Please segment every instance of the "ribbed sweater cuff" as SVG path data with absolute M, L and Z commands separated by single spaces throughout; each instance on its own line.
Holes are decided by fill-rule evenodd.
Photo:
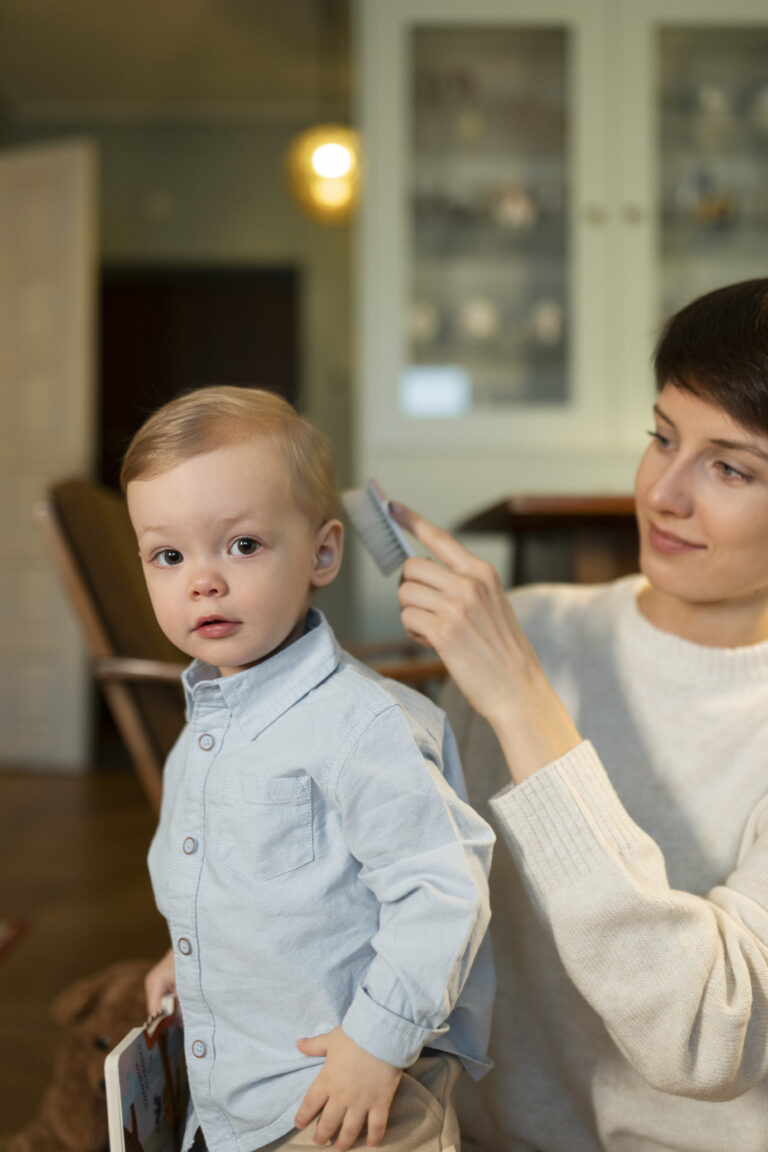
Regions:
M 605 865 L 606 855 L 629 855 L 645 837 L 623 808 L 591 743 L 585 741 L 563 757 L 540 770 L 517 786 L 513 785 L 494 796 L 490 802 L 511 852 L 534 888 L 543 890 L 569 883 Z

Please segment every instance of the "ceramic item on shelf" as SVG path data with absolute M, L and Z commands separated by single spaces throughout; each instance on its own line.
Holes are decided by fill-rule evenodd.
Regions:
M 463 338 L 480 343 L 487 342 L 494 339 L 499 335 L 500 327 L 500 316 L 498 307 L 492 301 L 485 297 L 477 296 L 464 301 L 458 308 L 456 319 L 458 332 Z
M 520 183 L 511 183 L 497 189 L 492 197 L 491 216 L 499 227 L 511 230 L 528 230 L 535 226 L 538 219 L 538 207 L 535 199 L 528 189 Z
M 421 299 L 412 301 L 409 310 L 407 324 L 407 328 L 410 339 L 414 344 L 427 344 L 434 343 L 438 338 L 441 326 L 440 311 L 436 304 L 428 300 Z
M 550 346 L 558 345 L 563 338 L 564 318 L 564 310 L 558 301 L 551 299 L 543 299 L 536 303 L 531 316 L 533 335 L 535 340 L 540 344 Z

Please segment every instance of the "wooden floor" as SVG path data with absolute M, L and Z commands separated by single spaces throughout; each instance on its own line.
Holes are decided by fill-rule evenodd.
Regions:
M 41 1093 L 49 1077 L 53 1049 L 59 1032 L 48 1016 L 53 997 L 70 982 L 120 959 L 159 957 L 167 946 L 166 929 L 154 907 L 145 861 L 154 820 L 132 772 L 113 770 L 72 777 L 0 768 L 0 917 L 20 916 L 29 922 L 29 931 L 0 961 L 0 1144 L 33 1116 Z

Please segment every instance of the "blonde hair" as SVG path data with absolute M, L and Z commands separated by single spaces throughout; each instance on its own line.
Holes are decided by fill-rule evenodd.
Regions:
M 264 435 L 283 448 L 297 505 L 313 526 L 319 526 L 336 515 L 336 496 L 330 443 L 321 431 L 297 413 L 291 405 L 277 394 L 260 389 L 223 385 L 205 387 L 180 395 L 158 409 L 135 434 L 124 456 L 120 477 L 123 493 L 132 481 L 156 476 L 193 457 Z

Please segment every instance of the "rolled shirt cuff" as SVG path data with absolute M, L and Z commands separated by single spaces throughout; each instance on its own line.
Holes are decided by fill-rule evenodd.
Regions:
M 370 998 L 364 988 L 360 987 L 342 1021 L 342 1029 L 354 1042 L 374 1056 L 398 1068 L 409 1067 L 418 1057 L 422 1048 L 447 1031 L 447 1024 L 435 1030 L 409 1021 L 391 1012 Z

